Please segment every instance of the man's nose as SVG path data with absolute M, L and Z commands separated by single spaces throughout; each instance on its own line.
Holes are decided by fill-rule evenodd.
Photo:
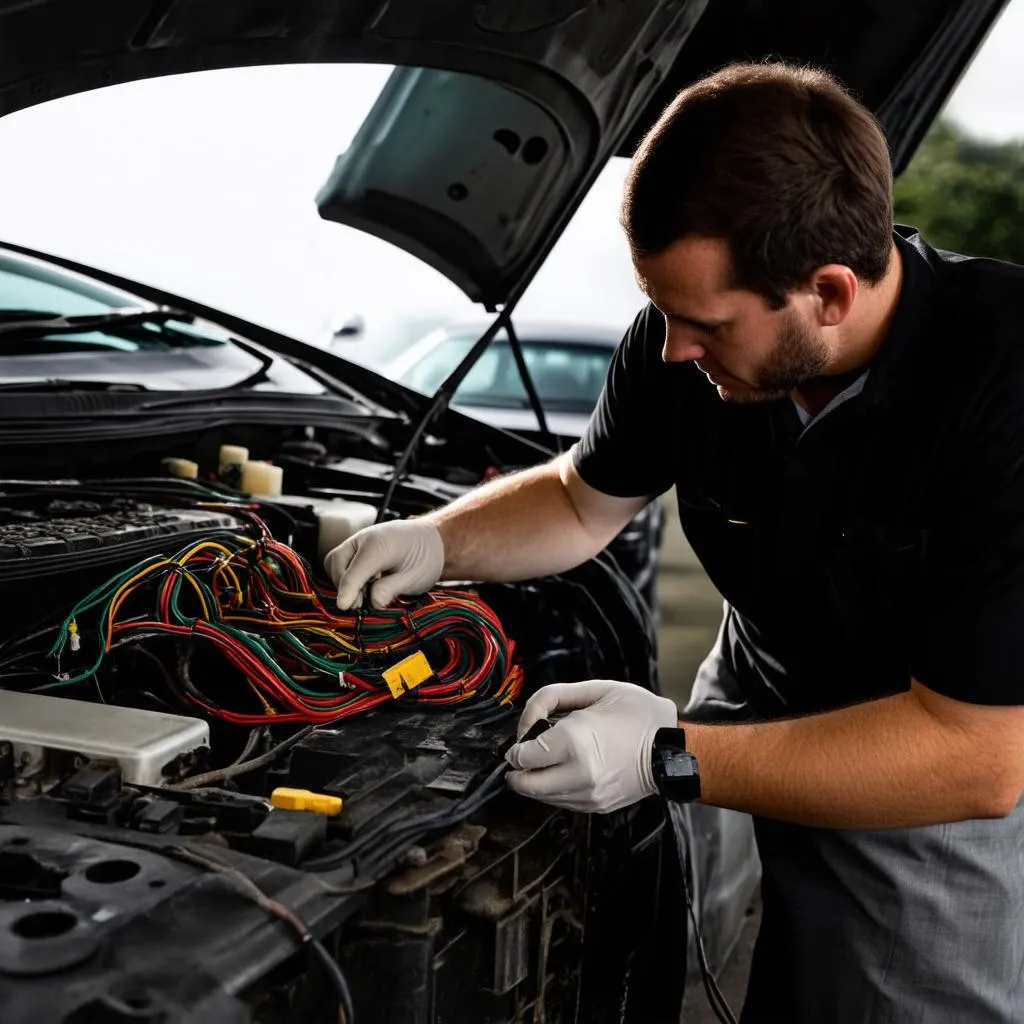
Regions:
M 675 362 L 698 361 L 706 355 L 707 349 L 701 341 L 694 337 L 692 333 L 671 328 L 667 330 L 663 350 L 663 360 L 667 362 Z

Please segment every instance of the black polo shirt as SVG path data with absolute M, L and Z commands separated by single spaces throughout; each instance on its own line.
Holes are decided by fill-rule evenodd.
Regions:
M 727 604 L 723 630 L 709 663 L 738 686 L 750 715 L 771 716 L 826 709 L 906 690 L 912 677 L 941 694 L 979 704 L 1024 704 L 1024 267 L 935 251 L 910 229 L 897 229 L 896 239 L 905 270 L 892 328 L 871 364 L 864 388 L 804 430 L 791 399 L 748 405 L 726 403 L 693 363 L 663 363 L 664 320 L 652 306 L 640 312 L 612 361 L 603 394 L 572 459 L 584 482 L 615 496 L 656 495 L 676 485 L 682 529 Z

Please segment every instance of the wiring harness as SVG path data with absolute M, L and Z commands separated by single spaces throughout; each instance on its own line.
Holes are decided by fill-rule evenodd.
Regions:
M 76 604 L 60 627 L 48 655 L 56 660 L 56 680 L 39 690 L 68 686 L 91 679 L 112 650 L 154 638 L 179 639 L 177 680 L 168 672 L 165 680 L 181 697 L 211 716 L 243 727 L 288 722 L 326 723 L 342 719 L 400 698 L 437 706 L 485 702 L 511 703 L 522 689 L 522 670 L 514 661 L 514 647 L 491 608 L 471 591 L 437 590 L 418 602 L 345 614 L 336 609 L 334 588 L 315 581 L 308 564 L 287 545 L 275 541 L 260 517 L 240 506 L 208 502 L 199 507 L 222 508 L 245 518 L 252 533 L 221 531 L 174 554 L 148 558 L 102 584 Z M 255 697 L 248 708 L 223 707 L 196 685 L 190 667 L 198 643 L 215 650 L 242 675 Z M 92 663 L 72 673 L 61 669 L 62 659 L 95 645 Z

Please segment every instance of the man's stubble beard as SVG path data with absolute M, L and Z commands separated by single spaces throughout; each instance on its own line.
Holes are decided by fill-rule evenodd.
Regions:
M 819 374 L 827 365 L 830 353 L 825 343 L 799 320 L 794 312 L 790 311 L 784 316 L 775 348 L 767 360 L 758 370 L 754 386 L 737 392 L 719 385 L 718 392 L 723 400 L 740 404 L 753 404 L 778 400 L 787 396 L 802 383 Z

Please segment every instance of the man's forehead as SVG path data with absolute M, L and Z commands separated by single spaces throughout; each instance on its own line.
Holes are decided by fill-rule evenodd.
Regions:
M 727 243 L 721 239 L 688 236 L 676 242 L 661 254 L 633 259 L 638 286 L 658 306 L 668 312 L 673 307 L 684 307 L 688 316 L 712 319 L 724 312 L 723 306 L 731 305 L 737 294 L 733 286 L 731 258 Z

